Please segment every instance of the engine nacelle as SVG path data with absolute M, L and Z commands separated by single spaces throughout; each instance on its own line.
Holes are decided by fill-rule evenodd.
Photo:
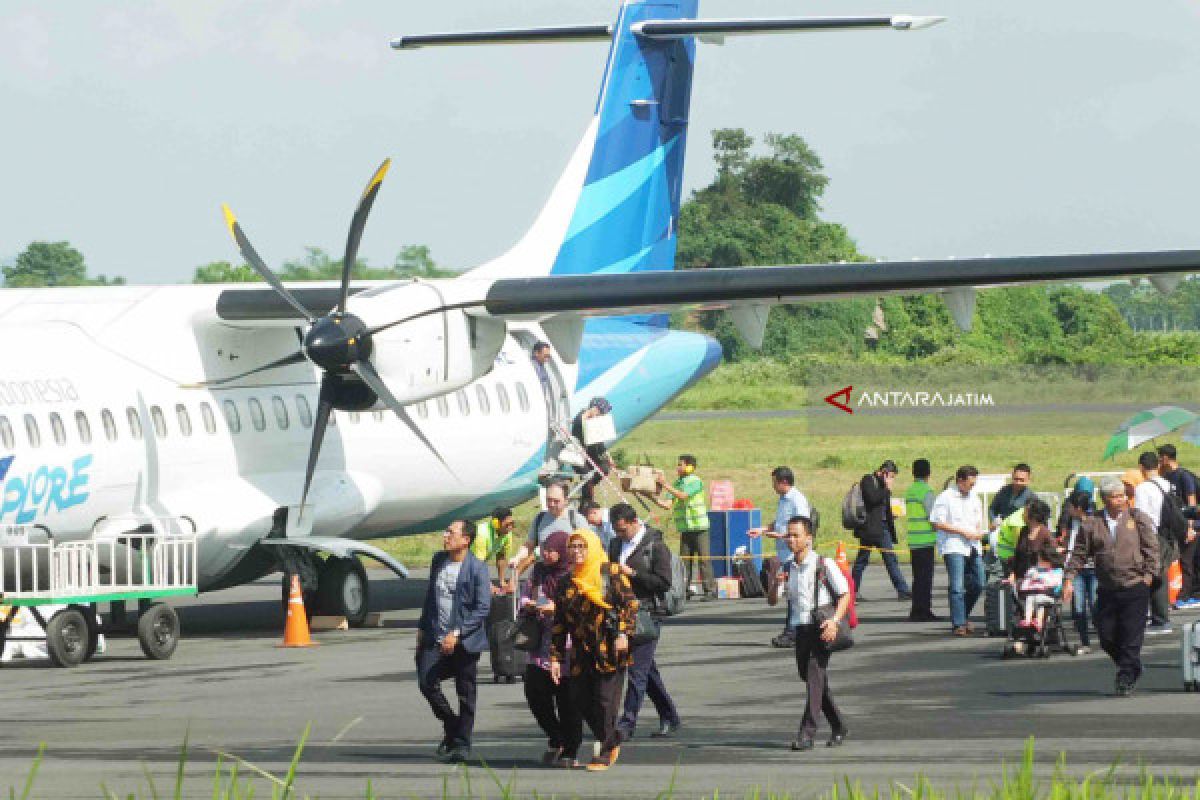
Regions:
M 460 302 L 454 282 L 426 282 L 422 281 L 373 289 L 351 298 L 349 310 L 371 327 L 418 315 L 424 315 L 374 334 L 371 360 L 390 390 L 401 404 L 408 405 L 452 392 L 467 385 L 491 371 L 508 333 L 504 321 L 470 316 L 461 309 L 433 311 Z

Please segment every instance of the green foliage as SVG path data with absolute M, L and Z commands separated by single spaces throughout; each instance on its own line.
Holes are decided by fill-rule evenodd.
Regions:
M 457 273 L 440 267 L 433 261 L 428 246 L 410 245 L 402 248 L 397 255 L 393 266 L 389 268 L 370 267 L 364 260 L 358 260 L 351 275 L 357 280 L 396 280 L 413 278 L 434 279 L 454 277 Z M 343 263 L 341 259 L 333 259 L 323 248 L 307 247 L 302 258 L 285 262 L 277 273 L 283 281 L 335 281 L 340 279 Z M 195 268 L 192 283 L 225 283 L 256 282 L 261 280 L 255 271 L 247 265 L 234 266 L 228 262 L 215 262 Z
M 1134 330 L 1162 332 L 1200 330 L 1200 282 L 1194 275 L 1186 279 L 1168 296 L 1164 296 L 1149 284 L 1139 284 L 1136 288 L 1125 282 L 1112 284 L 1103 291 L 1112 300 L 1123 317 Z
M 110 279 L 103 275 L 92 278 L 88 278 L 84 256 L 67 241 L 51 242 L 34 241 L 17 257 L 13 265 L 2 268 L 5 286 L 12 288 L 121 285 L 126 282 L 120 277 Z

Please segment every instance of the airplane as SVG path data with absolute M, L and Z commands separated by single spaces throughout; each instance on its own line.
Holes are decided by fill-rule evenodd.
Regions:
M 399 52 L 439 46 L 588 41 L 610 41 L 596 112 L 535 223 L 510 251 L 454 279 L 353 283 L 349 276 L 371 207 L 388 171 L 387 161 L 372 176 L 352 218 L 340 282 L 286 286 L 275 276 L 229 208 L 225 220 L 242 256 L 268 284 L 9 289 L 0 292 L 0 329 L 8 345 L 0 359 L 0 525 L 25 525 L 61 541 L 117 536 L 133 530 L 194 530 L 198 539 L 199 590 L 207 592 L 248 583 L 279 570 L 299 575 L 315 607 L 361 625 L 367 614 L 369 585 L 358 556 L 374 558 L 404 577 L 408 570 L 369 540 L 424 532 L 535 497 L 542 477 L 555 471 L 563 444 L 555 432 L 597 395 L 611 401 L 618 438 L 627 434 L 719 364 L 722 348 L 709 336 L 668 329 L 666 313 L 680 308 L 724 309 L 749 343 L 759 347 L 771 305 L 887 293 L 940 292 L 960 326 L 969 328 L 977 288 L 1025 283 L 1145 277 L 1167 293 L 1186 275 L 1200 270 L 1200 250 L 713 269 L 673 270 L 696 46 L 741 36 L 853 30 L 917 31 L 939 23 L 940 17 L 907 16 L 698 19 L 698 0 L 622 0 L 615 23 L 404 36 L 390 42 Z M 544 391 L 529 357 L 533 345 L 543 339 L 553 346 L 549 389 Z

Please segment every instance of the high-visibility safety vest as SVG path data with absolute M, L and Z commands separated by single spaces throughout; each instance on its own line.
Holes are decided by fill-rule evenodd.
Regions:
M 1015 554 L 1015 549 L 1021 530 L 1025 525 L 1024 508 L 1013 513 L 1001 523 L 997 533 L 995 552 L 996 557 L 1002 560 L 1011 559 Z
M 478 558 L 486 563 L 494 560 L 497 555 L 502 553 L 506 556 L 511 546 L 512 532 L 502 536 L 498 535 L 498 531 L 494 525 L 491 518 L 487 518 L 477 523 L 476 534 L 471 547 L 472 553 Z
M 908 547 L 912 548 L 933 547 L 936 543 L 936 534 L 932 527 L 927 514 L 924 503 L 925 497 L 932 493 L 931 487 L 923 481 L 917 480 L 905 492 L 906 508 L 907 532 Z
M 686 499 L 675 498 L 673 506 L 673 520 L 678 531 L 700 531 L 710 529 L 702 481 L 696 475 L 686 475 L 677 479 L 674 484 L 675 489 L 688 495 Z

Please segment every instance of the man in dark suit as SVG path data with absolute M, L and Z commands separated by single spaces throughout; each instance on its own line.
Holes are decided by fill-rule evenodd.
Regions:
M 671 587 L 671 554 L 664 541 L 662 532 L 639 521 L 635 508 L 626 503 L 619 503 L 610 508 L 610 520 L 616 535 L 610 543 L 608 553 L 611 562 L 621 565 L 622 572 L 629 579 L 640 608 L 655 609 L 658 597 Z M 675 705 L 666 688 L 655 661 L 658 638 L 631 645 L 632 664 L 627 673 L 628 684 L 622 716 L 616 725 L 623 741 L 632 738 L 644 697 L 648 695 L 657 710 L 660 720 L 659 728 L 652 737 L 670 737 L 682 724 Z
M 861 478 L 860 483 L 866 522 L 853 532 L 862 545 L 854 563 L 852 573 L 855 589 L 860 590 L 863 574 L 869 563 L 873 549 L 880 549 L 882 558 L 899 600 L 910 600 L 912 596 L 908 584 L 901 571 L 894 550 L 896 538 L 893 512 L 891 508 L 891 492 L 898 470 L 893 461 L 887 460 L 874 472 Z
M 438 758 L 452 763 L 463 762 L 469 757 L 476 705 L 477 665 L 481 652 L 488 647 L 485 628 L 491 601 L 491 586 L 487 565 L 469 552 L 475 530 L 463 520 L 455 520 L 443 533 L 444 550 L 432 558 L 428 587 L 418 626 L 416 653 L 416 667 L 419 687 L 435 715 L 444 724 L 444 736 L 437 749 Z M 452 678 L 454 682 L 460 708 L 456 714 L 441 689 L 441 682 Z

